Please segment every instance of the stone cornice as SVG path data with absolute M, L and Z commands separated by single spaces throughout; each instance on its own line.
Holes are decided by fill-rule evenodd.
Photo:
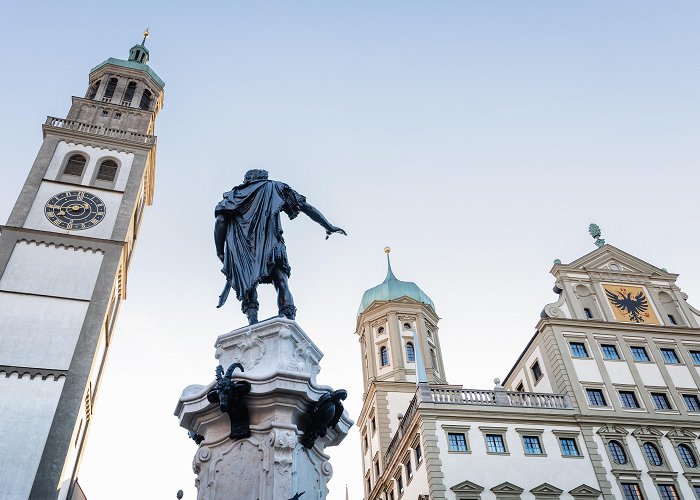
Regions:
M 675 335 L 700 335 L 700 328 L 659 325 L 650 325 L 631 323 L 590 320 L 585 320 L 561 318 L 543 318 L 537 324 L 537 330 L 541 332 L 548 326 L 552 326 L 571 327 L 583 329 L 587 331 L 596 330 L 616 330 L 616 333 L 643 333 L 657 335 L 661 334 L 666 335 L 670 334 Z
M 51 377 L 51 380 L 55 381 L 62 377 L 65 378 L 68 372 L 64 370 L 48 368 L 42 368 L 24 367 L 4 365 L 0 365 L 0 375 L 4 375 L 5 378 L 9 378 L 13 375 L 16 375 L 19 380 L 26 376 L 32 379 L 39 377 L 43 380 L 46 380 Z
M 156 136 L 152 136 L 153 143 L 129 142 L 104 135 L 100 135 L 82 132 L 68 128 L 59 127 L 43 124 L 42 129 L 44 138 L 50 134 L 63 139 L 70 139 L 78 141 L 80 144 L 98 147 L 102 147 L 102 145 L 110 145 L 111 149 L 123 152 L 132 153 L 140 151 L 150 151 L 155 149 L 157 140 Z
M 85 236 L 77 234 L 66 234 L 56 233 L 49 231 L 32 229 L 21 227 L 0 225 L 0 233 L 9 234 L 13 232 L 21 233 L 38 236 L 35 238 L 29 238 L 25 236 L 18 236 L 18 241 L 23 241 L 50 244 L 70 246 L 81 248 L 88 248 L 92 250 L 101 250 L 105 246 L 114 246 L 121 247 L 125 246 L 128 242 L 107 239 L 103 239 Z M 88 242 L 98 243 L 102 245 L 87 245 Z M 76 241 L 85 242 L 85 245 L 76 243 Z

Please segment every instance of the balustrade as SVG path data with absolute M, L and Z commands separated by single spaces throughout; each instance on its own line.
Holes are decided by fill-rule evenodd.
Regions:
M 151 144 L 155 143 L 155 137 L 151 135 L 128 131 L 112 128 L 108 128 L 97 125 L 89 124 L 72 120 L 52 117 L 48 117 L 45 125 L 60 128 L 68 129 L 91 134 L 104 136 L 127 141 Z

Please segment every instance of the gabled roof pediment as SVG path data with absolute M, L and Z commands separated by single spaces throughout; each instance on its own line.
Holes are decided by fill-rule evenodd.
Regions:
M 601 492 L 593 487 L 583 484 L 569 491 L 569 494 L 573 496 L 576 499 L 591 498 L 591 499 L 600 497 Z
M 464 481 L 450 488 L 453 492 L 458 493 L 481 493 L 484 489 L 483 487 L 472 482 L 467 480 Z
M 491 491 L 495 493 L 506 494 L 519 494 L 523 492 L 523 488 L 520 487 L 509 482 L 504 482 L 492 488 L 491 487 Z
M 548 495 L 556 496 L 558 498 L 561 493 L 564 491 L 558 488 L 557 488 L 550 484 L 545 482 L 540 485 L 535 487 L 530 490 L 531 493 L 545 496 Z
M 557 275 L 556 267 L 570 270 L 590 271 L 597 270 L 608 272 L 616 272 L 649 275 L 655 275 L 661 277 L 674 277 L 677 276 L 621 250 L 611 245 L 607 244 L 567 264 L 556 264 L 551 273 Z

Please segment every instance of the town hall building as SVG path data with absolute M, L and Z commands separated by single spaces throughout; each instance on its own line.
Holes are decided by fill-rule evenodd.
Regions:
M 361 348 L 364 388 L 363 409 L 357 420 L 361 437 L 365 500 L 570 499 L 700 499 L 700 472 L 698 446 L 700 420 L 700 312 L 687 302 L 687 297 L 676 285 L 677 276 L 603 242 L 597 232 L 596 250 L 566 265 L 557 260 L 552 268 L 558 300 L 545 306 L 534 334 L 507 375 L 492 389 L 469 389 L 449 383 L 441 352 L 449 340 L 441 339 L 434 303 L 416 284 L 397 280 L 390 266 L 384 282 L 364 293 L 355 329 Z

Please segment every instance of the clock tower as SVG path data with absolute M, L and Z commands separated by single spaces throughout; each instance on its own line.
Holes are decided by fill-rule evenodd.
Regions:
M 82 498 L 75 483 L 95 400 L 121 301 L 126 297 L 127 274 L 146 205 L 152 204 L 156 154 L 155 119 L 163 104 L 164 83 L 148 65 L 149 52 L 145 45 L 147 31 L 142 42 L 131 48 L 127 59 L 109 58 L 91 70 L 85 97 L 74 97 L 66 118 L 48 117 L 42 128 L 44 139 L 21 192 L 0 237 L 0 443 L 0 500 L 38 499 L 43 500 Z

